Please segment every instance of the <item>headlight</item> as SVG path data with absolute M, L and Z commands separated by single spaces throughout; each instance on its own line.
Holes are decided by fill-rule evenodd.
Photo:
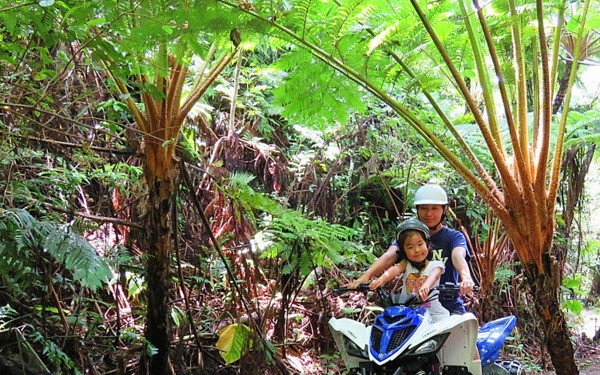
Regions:
M 443 345 L 449 334 L 450 333 L 445 334 L 436 336 L 426 341 L 411 351 L 410 355 L 421 355 L 426 354 L 433 353 L 437 352 L 442 345 Z
M 351 340 L 344 336 L 344 343 L 346 350 L 347 353 L 352 356 L 357 357 L 364 358 L 368 359 L 368 353 L 357 345 Z

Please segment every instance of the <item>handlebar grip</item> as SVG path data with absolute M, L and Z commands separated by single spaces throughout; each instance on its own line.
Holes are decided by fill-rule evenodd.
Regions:
M 450 283 L 445 283 L 447 284 L 442 284 L 435 287 L 431 288 L 432 290 L 445 291 L 459 291 L 460 289 L 459 285 Z M 473 291 L 479 291 L 480 287 L 476 285 L 473 286 Z
M 340 295 L 347 292 L 354 291 L 362 292 L 366 292 L 370 291 L 369 284 L 370 283 L 360 283 L 356 288 L 352 288 L 344 287 L 334 289 L 333 292 L 336 295 Z

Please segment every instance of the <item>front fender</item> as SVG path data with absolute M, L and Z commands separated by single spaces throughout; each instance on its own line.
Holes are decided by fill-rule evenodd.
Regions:
M 338 319 L 333 317 L 329 320 L 329 324 L 334 334 L 336 332 L 346 337 L 354 342 L 358 347 L 362 349 L 366 349 L 369 343 L 370 331 L 371 327 L 368 327 L 361 323 L 357 321 L 347 318 L 342 318 Z
M 333 317 L 329 321 L 329 325 L 331 329 L 332 335 L 339 350 L 345 364 L 348 369 L 359 367 L 361 361 L 369 360 L 366 358 L 362 358 L 349 354 L 346 348 L 346 343 L 344 338 L 351 341 L 364 352 L 368 353 L 369 338 L 371 331 L 371 326 L 367 326 L 357 321 L 346 318 L 342 318 L 338 319 Z

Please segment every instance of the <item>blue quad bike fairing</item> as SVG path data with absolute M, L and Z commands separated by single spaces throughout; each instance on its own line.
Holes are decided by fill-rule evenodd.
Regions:
M 405 306 L 392 306 L 386 308 L 383 313 L 376 318 L 372 328 L 370 340 L 370 350 L 372 355 L 380 361 L 384 361 L 395 353 L 405 342 L 411 338 L 417 327 L 421 324 L 425 310 L 422 307 L 415 310 Z
M 491 321 L 483 325 L 478 332 L 477 345 L 480 355 L 482 367 L 495 361 L 499 358 L 501 349 L 506 338 L 512 331 L 517 321 L 515 316 L 510 315 L 506 317 Z

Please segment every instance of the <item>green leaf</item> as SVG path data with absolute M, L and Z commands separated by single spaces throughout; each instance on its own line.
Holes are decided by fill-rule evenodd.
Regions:
M 105 23 L 107 19 L 103 18 L 97 18 L 87 22 L 86 25 L 89 28 L 95 26 L 97 26 Z
M 581 280 L 580 279 L 572 278 L 564 278 L 563 283 L 564 286 L 568 288 L 576 288 L 580 287 L 581 284 Z
M 238 361 L 248 350 L 252 345 L 252 341 L 250 337 L 251 329 L 243 324 L 232 324 L 220 330 L 219 337 L 216 346 L 220 351 L 220 355 L 226 362 L 228 364 Z
M 583 311 L 583 305 L 580 300 L 573 299 L 571 300 L 566 300 L 565 303 L 566 308 L 570 311 L 578 315 Z

